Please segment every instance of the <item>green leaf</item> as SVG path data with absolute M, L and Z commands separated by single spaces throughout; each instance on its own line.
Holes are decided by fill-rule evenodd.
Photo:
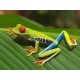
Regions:
M 18 42 L 18 41 L 22 43 L 23 42 L 25 42 L 20 40 L 22 39 L 17 40 L 17 36 L 15 35 L 11 36 L 11 38 L 8 34 L 10 33 L 3 32 L 5 33 L 1 32 L 0 33 L 0 67 L 1 71 L 3 69 L 8 69 L 17 70 L 15 69 L 19 70 L 17 69 L 26 70 L 37 70 L 35 69 L 42 70 L 68 70 L 66 69 L 71 70 L 76 70 L 80 69 L 80 43 L 79 45 L 80 41 L 79 30 L 75 29 L 71 30 L 67 29 L 68 33 L 72 35 L 73 35 L 73 36 L 78 38 L 77 43 L 78 43 L 77 48 L 72 51 L 69 51 L 66 46 L 64 40 L 62 40 L 62 42 L 58 45 L 60 46 L 58 46 L 61 50 L 60 54 L 55 57 L 46 63 L 41 67 L 39 67 L 33 63 L 38 57 L 38 54 L 37 56 L 38 52 L 37 54 L 33 54 L 32 56 L 28 57 L 25 55 L 29 53 L 25 51 L 24 51 L 23 47 L 26 47 L 31 48 L 28 45 L 24 46 L 22 46 L 22 45 L 15 42 L 15 38 L 17 42 Z M 5 14 L 7 15 L 3 15 L 1 16 L 0 14 L 0 27 L 4 27 L 6 28 L 14 26 L 19 23 L 31 28 L 32 29 L 38 30 L 43 32 L 48 35 L 54 38 L 56 38 L 63 29 L 52 29 L 46 28 L 43 26 L 35 22 L 28 19 L 26 19 L 20 16 L 12 14 Z M 44 48 L 42 45 L 40 51 L 44 49 L 46 46 Z M 77 32 L 79 34 L 76 36 Z

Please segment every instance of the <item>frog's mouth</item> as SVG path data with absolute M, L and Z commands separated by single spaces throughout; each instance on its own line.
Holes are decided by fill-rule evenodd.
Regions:
M 9 36 L 10 35 L 11 36 L 16 33 L 11 29 L 13 28 L 9 28 L 4 31 L 6 32 L 10 32 Z

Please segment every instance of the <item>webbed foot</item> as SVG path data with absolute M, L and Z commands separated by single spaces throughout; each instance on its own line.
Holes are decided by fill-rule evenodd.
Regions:
M 35 54 L 35 51 L 33 47 L 31 46 L 30 45 L 31 49 L 32 50 L 30 50 L 26 48 L 23 49 L 29 52 L 30 53 L 26 55 L 28 56 L 31 56 L 34 52 Z
M 40 68 L 45 62 L 44 58 L 43 60 L 39 59 L 35 61 L 34 64 L 37 64 Z
M 71 50 L 75 49 L 77 44 L 76 40 L 77 42 L 77 38 L 70 37 L 70 38 L 72 45 L 71 44 L 72 48 Z
M 77 38 L 72 38 L 74 37 L 70 36 L 70 39 L 73 45 L 74 43 L 75 45 Z
M 5 32 L 10 32 L 9 36 L 12 36 L 14 33 L 11 28 L 7 29 L 6 28 Z

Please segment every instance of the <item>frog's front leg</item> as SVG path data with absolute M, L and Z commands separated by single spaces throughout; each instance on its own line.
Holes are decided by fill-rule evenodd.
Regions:
M 31 45 L 30 47 L 33 49 L 30 50 L 25 48 L 24 50 L 28 51 L 30 53 L 26 55 L 29 56 L 30 56 L 34 53 L 37 53 L 39 49 L 39 41 L 35 41 L 35 47 L 34 49 Z
M 12 28 L 5 29 L 7 28 L 5 28 L 3 29 L 4 28 L 0 29 L 0 31 L 5 32 L 9 32 L 10 33 L 9 36 L 12 36 L 14 33 L 12 29 Z
M 37 66 L 42 66 L 44 63 L 48 61 L 54 57 L 60 52 L 60 48 L 57 48 L 43 52 L 41 52 L 38 54 L 41 59 L 36 60 L 34 63 L 35 64 L 39 65 Z

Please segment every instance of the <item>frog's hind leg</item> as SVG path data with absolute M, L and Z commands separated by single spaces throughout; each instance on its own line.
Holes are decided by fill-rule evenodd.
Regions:
M 74 49 L 77 45 L 77 41 L 76 43 L 77 38 L 70 37 L 66 31 L 62 31 L 64 32 L 64 37 L 67 43 L 70 48 L 70 49 Z
M 74 49 L 76 47 L 77 43 L 76 41 L 77 39 L 70 36 L 69 35 L 66 31 L 62 31 L 60 35 L 56 38 L 56 41 L 59 43 L 62 39 L 64 37 L 67 44 L 70 49 Z
M 36 65 L 41 66 L 48 61 L 57 55 L 60 51 L 60 49 L 58 48 L 54 49 L 51 50 L 47 51 L 46 51 L 43 53 L 39 53 L 39 57 L 42 58 L 37 60 L 33 63 L 36 64 L 38 64 Z M 45 58 L 44 59 L 44 57 L 45 57 Z

